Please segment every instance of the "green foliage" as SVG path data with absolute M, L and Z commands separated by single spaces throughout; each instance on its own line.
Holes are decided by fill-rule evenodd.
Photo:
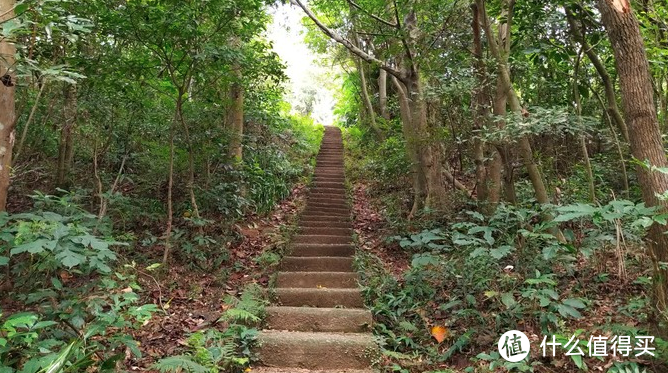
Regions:
M 245 288 L 240 298 L 229 296 L 224 300 L 228 308 L 219 320 L 224 326 L 224 330 L 209 329 L 191 334 L 186 341 L 186 349 L 185 354 L 163 358 L 152 366 L 161 372 L 242 372 L 254 359 L 251 349 L 257 334 L 257 329 L 248 327 L 253 324 L 257 325 L 263 315 L 266 302 L 263 298 L 261 289 L 256 285 L 251 285 Z
M 356 261 L 363 286 L 363 294 L 377 321 L 376 332 L 385 337 L 384 348 L 393 353 L 415 353 L 432 363 L 444 361 L 468 344 L 473 343 L 482 331 L 502 332 L 529 323 L 540 326 L 542 334 L 558 334 L 570 321 L 585 318 L 592 303 L 586 293 L 566 286 L 576 263 L 610 247 L 619 239 L 617 229 L 621 228 L 627 244 L 639 238 L 650 224 L 664 218 L 655 211 L 623 199 L 600 206 L 579 204 L 531 209 L 502 205 L 491 215 L 486 216 L 474 211 L 464 211 L 446 228 L 425 230 L 406 236 L 392 236 L 389 241 L 412 254 L 410 266 L 399 279 L 387 272 L 376 257 L 359 255 Z M 442 318 L 447 315 L 445 322 L 452 334 L 453 342 L 444 353 L 436 349 L 430 336 L 422 331 L 426 319 Z M 501 366 L 533 372 L 537 363 L 510 364 L 497 357 L 482 354 L 477 357 L 490 362 L 489 372 Z M 571 231 L 566 231 L 567 242 L 560 242 L 549 230 L 561 224 L 568 224 L 572 230 L 575 223 L 582 224 L 582 236 L 576 239 Z M 547 211 L 554 217 L 551 221 L 543 221 Z M 638 311 L 648 306 L 640 304 Z

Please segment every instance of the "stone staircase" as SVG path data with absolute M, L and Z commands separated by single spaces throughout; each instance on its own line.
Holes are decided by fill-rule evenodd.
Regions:
M 284 258 L 277 277 L 276 289 L 277 305 L 267 308 L 266 329 L 259 334 L 259 356 L 262 367 L 254 368 L 252 372 L 273 373 L 304 372 L 328 372 L 371 373 L 371 363 L 378 350 L 370 332 L 372 321 L 371 313 L 363 307 L 363 301 L 357 285 L 357 277 L 352 268 L 352 257 L 355 249 L 352 240 L 351 210 L 347 203 L 344 186 L 343 149 L 340 129 L 332 127 L 326 127 L 316 165 L 313 184 L 305 209 L 301 216 L 298 235 L 293 239 L 291 254 Z

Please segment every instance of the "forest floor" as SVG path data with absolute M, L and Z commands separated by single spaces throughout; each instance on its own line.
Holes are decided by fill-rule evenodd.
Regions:
M 221 280 L 220 274 L 195 271 L 182 265 L 170 267 L 168 272 L 157 279 L 148 275 L 140 277 L 140 283 L 142 287 L 142 303 L 154 303 L 161 306 L 163 312 L 157 312 L 144 327 L 133 332 L 134 337 L 140 344 L 140 348 L 143 354 L 142 359 L 131 359 L 131 370 L 145 371 L 160 358 L 177 355 L 186 349 L 185 341 L 189 334 L 204 329 L 217 326 L 217 322 L 228 306 L 223 301 L 226 295 L 239 296 L 246 285 L 254 283 L 267 287 L 273 268 L 263 267 L 255 260 L 265 252 L 285 243 L 285 239 L 281 233 L 280 227 L 295 224 L 298 213 L 304 206 L 306 188 L 304 184 L 298 184 L 293 189 L 289 197 L 280 202 L 273 212 L 264 217 L 254 215 L 248 216 L 236 226 L 243 238 L 229 248 L 230 254 L 229 263 L 234 263 L 234 271 L 230 273 L 226 280 Z M 156 261 L 159 261 L 160 248 L 155 247 Z
M 625 274 L 618 274 L 619 262 L 614 247 L 604 251 L 591 260 L 581 260 L 576 264 L 574 273 L 567 274 L 555 265 L 560 293 L 567 297 L 572 289 L 580 289 L 577 295 L 587 297 L 589 304 L 581 319 L 564 319 L 562 330 L 569 330 L 579 335 L 581 349 L 587 354 L 587 337 L 601 335 L 611 337 L 626 330 L 641 329 L 648 327 L 645 299 L 649 298 L 645 281 L 652 276 L 648 260 L 641 247 L 625 247 Z M 354 230 L 358 237 L 359 249 L 377 257 L 387 273 L 392 274 L 400 283 L 411 266 L 412 253 L 395 243 L 388 242 L 387 238 L 396 234 L 390 226 L 382 212 L 383 206 L 379 199 L 371 196 L 370 187 L 361 180 L 353 185 Z M 475 358 L 481 353 L 496 351 L 496 344 L 500 335 L 496 335 L 492 332 L 477 333 L 475 340 L 446 362 L 435 364 L 396 360 L 386 356 L 382 364 L 390 368 L 396 363 L 412 372 L 434 369 L 461 372 L 468 367 L 485 367 L 489 362 Z M 583 371 L 570 356 L 565 356 L 566 351 L 557 348 L 557 357 L 540 357 L 542 337 L 541 327 L 531 315 L 525 315 L 526 322 L 517 326 L 528 335 L 532 345 L 532 360 L 540 363 L 535 368 L 535 372 L 564 372 Z M 649 359 L 645 356 L 639 358 L 618 356 L 613 357 L 611 353 L 607 357 L 595 358 L 587 357 L 583 359 L 589 370 L 606 372 L 617 362 L 634 362 L 652 367 L 653 372 L 666 372 L 666 367 L 657 359 Z M 444 343 L 438 343 L 432 337 L 430 345 L 438 355 L 445 353 L 455 341 L 453 337 L 461 335 L 470 329 L 481 328 L 480 323 L 446 325 L 448 337 Z M 435 312 L 427 312 L 431 317 L 449 319 L 448 315 L 439 315 L 438 304 L 431 302 Z M 494 319 L 495 309 L 482 307 L 479 311 L 489 319 Z M 471 294 L 483 304 L 490 299 L 481 294 Z M 446 301 L 451 285 L 443 284 Z M 424 324 L 423 332 L 427 337 L 430 333 L 430 327 Z M 401 330 L 393 330 L 400 336 Z

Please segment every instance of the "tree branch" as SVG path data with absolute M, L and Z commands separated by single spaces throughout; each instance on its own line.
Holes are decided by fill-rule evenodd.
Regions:
M 365 14 L 375 20 L 381 23 L 396 29 L 399 29 L 399 25 L 386 21 L 379 17 L 367 11 L 353 1 L 351 0 L 347 0 L 350 5 L 351 5 Z
M 332 39 L 345 47 L 357 56 L 368 63 L 376 63 L 381 68 L 399 79 L 405 79 L 404 74 L 399 70 L 391 66 L 385 62 L 367 53 L 355 46 L 352 42 L 348 40 L 329 28 L 320 21 L 310 9 L 303 4 L 301 0 L 291 0 L 301 8 L 304 12 L 316 25 L 321 31 Z

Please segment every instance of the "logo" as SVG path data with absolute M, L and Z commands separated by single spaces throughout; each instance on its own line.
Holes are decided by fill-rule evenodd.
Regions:
M 502 335 L 498 342 L 498 350 L 502 358 L 510 362 L 518 362 L 526 358 L 530 351 L 530 342 L 527 336 L 522 332 L 515 330 L 511 330 Z

